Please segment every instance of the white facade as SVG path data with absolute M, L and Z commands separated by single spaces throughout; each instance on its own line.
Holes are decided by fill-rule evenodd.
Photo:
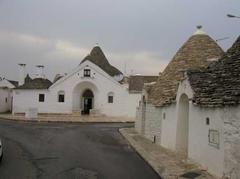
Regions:
M 218 176 L 223 176 L 224 170 L 224 122 L 222 116 L 224 114 L 222 109 L 210 108 L 202 108 L 198 106 L 192 104 L 191 100 L 189 100 L 188 125 L 188 137 L 187 156 L 191 159 L 197 163 L 201 164 L 203 168 L 206 168 L 209 172 L 214 174 Z M 183 95 L 187 95 L 188 99 L 192 99 L 193 93 L 189 84 L 188 80 L 185 80 L 180 83 L 177 95 L 177 105 L 179 111 L 180 101 L 180 97 Z M 210 140 L 211 135 L 212 131 L 216 133 L 216 137 L 217 139 L 216 144 Z
M 62 78 L 53 84 L 49 89 L 43 90 L 36 90 L 18 89 L 14 90 L 13 97 L 13 113 L 25 113 L 29 107 L 33 107 L 37 108 L 39 113 L 71 113 L 75 111 L 82 111 L 84 107 L 84 100 L 83 94 L 86 90 L 90 90 L 93 94 L 92 103 L 92 108 L 91 112 L 103 114 L 111 116 L 117 116 L 134 117 L 136 112 L 136 107 L 141 97 L 141 94 L 129 94 L 128 88 L 124 85 L 120 84 L 116 79 L 116 78 L 109 75 L 104 71 L 96 65 L 89 61 L 85 61 L 85 62 L 78 66 L 73 72 Z M 58 102 L 59 93 L 63 93 L 65 97 L 64 102 Z M 90 77 L 84 77 L 84 70 L 88 69 L 92 72 Z M 44 102 L 39 102 L 39 94 L 44 94 L 45 96 Z M 113 103 L 109 103 L 108 99 L 110 93 L 113 98 Z
M 240 147 L 240 107 L 230 108 L 202 108 L 193 104 L 191 100 L 194 95 L 187 79 L 179 84 L 176 100 L 176 103 L 166 107 L 155 107 L 150 104 L 146 104 L 145 113 L 144 110 L 143 103 L 138 107 L 135 127 L 137 131 L 149 139 L 156 142 L 159 145 L 186 156 L 191 161 L 199 165 L 213 174 L 220 177 L 224 176 L 230 176 L 235 179 L 240 178 L 240 157 L 239 153 Z M 146 113 L 145 120 L 142 114 Z

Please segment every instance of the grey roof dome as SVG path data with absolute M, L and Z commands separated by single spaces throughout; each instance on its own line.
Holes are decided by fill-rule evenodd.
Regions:
M 220 46 L 210 37 L 206 33 L 200 32 L 194 34 L 194 35 L 190 37 L 178 51 L 176 54 L 159 77 L 155 85 L 153 85 L 149 91 L 149 102 L 157 106 L 162 106 L 171 104 L 175 100 L 177 91 L 178 83 L 183 77 L 183 72 L 189 69 L 194 69 L 205 68 L 211 63 L 208 59 L 220 58 L 224 53 Z
M 88 60 L 92 62 L 93 63 L 98 66 L 111 76 L 113 76 L 122 75 L 123 73 L 119 70 L 110 64 L 105 56 L 103 52 L 99 46 L 95 46 L 91 51 L 91 53 L 82 60 L 80 64 L 82 64 L 84 62 Z
M 208 107 L 221 107 L 227 105 L 236 105 L 240 104 L 240 36 L 236 41 L 223 57 L 217 62 L 213 65 L 206 69 L 202 70 L 192 70 L 188 71 L 189 81 L 194 93 L 193 102 L 201 106 Z
M 15 89 L 48 89 L 52 84 L 52 82 L 50 80 L 41 78 L 34 78 L 36 79 L 32 79 L 21 86 L 19 86 Z

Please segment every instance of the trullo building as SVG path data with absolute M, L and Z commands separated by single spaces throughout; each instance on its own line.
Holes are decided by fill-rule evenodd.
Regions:
M 138 132 L 154 142 L 179 154 L 184 156 L 191 161 L 201 165 L 205 169 L 211 173 L 219 177 L 226 176 L 230 176 L 235 179 L 240 178 L 240 158 L 239 154 L 240 146 L 240 68 L 240 37 L 225 54 L 215 41 L 200 29 L 196 33 L 188 39 L 186 43 L 182 46 L 160 76 L 155 84 L 147 84 L 145 85 L 141 103 L 138 108 L 137 119 L 135 127 Z
M 101 114 L 111 116 L 115 116 L 134 117 L 136 112 L 136 107 L 141 98 L 141 94 L 144 82 L 156 81 L 156 76 L 135 76 L 125 77 L 122 72 L 110 64 L 99 46 L 95 46 L 89 55 L 85 57 L 77 67 L 65 76 L 57 75 L 53 83 L 47 79 L 46 79 L 42 71 L 43 66 L 37 66 L 39 70 L 35 79 L 30 78 L 30 76 L 25 74 L 25 64 L 20 64 L 21 72 L 19 83 L 17 87 L 13 89 L 13 100 L 11 109 L 13 114 L 22 113 L 27 113 L 33 109 L 37 110 L 37 113 L 60 113 Z

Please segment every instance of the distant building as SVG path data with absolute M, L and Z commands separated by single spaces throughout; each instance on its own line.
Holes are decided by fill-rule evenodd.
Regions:
M 157 76 L 135 76 L 125 77 L 122 72 L 110 64 L 99 46 L 95 46 L 89 55 L 85 57 L 77 67 L 77 68 L 68 74 L 64 75 L 56 75 L 53 83 L 49 80 L 45 78 L 43 71 L 43 66 L 37 66 L 39 70 L 35 79 L 31 79 L 29 75 L 25 76 L 25 64 L 20 64 L 20 76 L 19 85 L 13 91 L 13 97 L 12 114 L 25 113 L 33 108 L 39 112 L 37 113 L 63 113 L 94 114 L 102 114 L 110 116 L 116 116 L 135 117 L 136 112 L 136 108 L 141 97 L 144 82 L 150 82 L 156 80 Z
M 159 77 L 156 83 L 145 85 L 141 102 L 138 108 L 137 117 L 135 127 L 137 131 L 159 145 L 172 150 L 201 165 L 211 173 L 221 177 L 230 175 L 235 179 L 240 178 L 240 159 L 239 155 L 240 147 L 240 54 L 240 37 L 225 54 L 215 41 L 200 29 L 198 30 L 180 49 Z
M 13 89 L 17 87 L 19 82 L 15 81 L 8 80 L 4 78 L 0 78 L 0 113 L 10 112 L 12 109 L 12 93 Z

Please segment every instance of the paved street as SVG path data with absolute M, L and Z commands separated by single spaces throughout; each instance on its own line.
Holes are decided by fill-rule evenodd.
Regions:
M 119 128 L 133 126 L 130 124 L 89 124 L 43 123 L 32 123 L 3 121 L 0 120 L 0 133 L 4 146 L 4 158 L 0 166 L 0 179 L 33 179 L 37 178 L 42 179 L 155 179 L 160 178 L 146 163 L 128 144 L 118 131 Z

